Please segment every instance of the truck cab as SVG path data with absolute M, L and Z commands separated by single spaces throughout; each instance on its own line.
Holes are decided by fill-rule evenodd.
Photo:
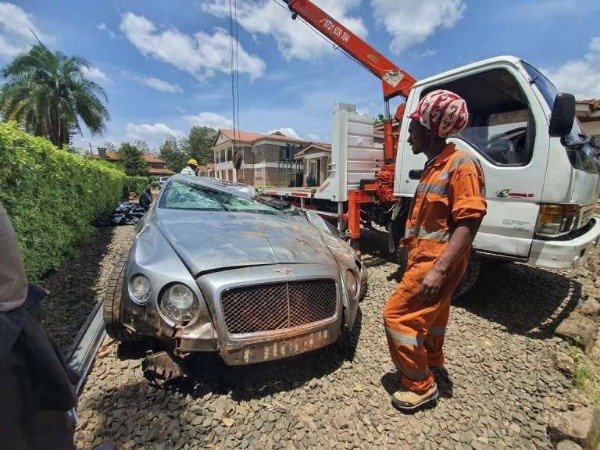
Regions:
M 549 130 L 552 112 L 557 92 L 551 82 L 534 67 L 516 57 L 502 56 L 461 67 L 417 82 L 413 87 L 406 103 L 406 112 L 413 111 L 422 97 L 434 89 L 445 89 L 455 92 L 466 99 L 470 114 L 468 128 L 448 140 L 479 161 L 485 174 L 488 211 L 474 242 L 474 247 L 480 255 L 501 259 L 524 261 L 543 267 L 567 269 L 583 262 L 600 239 L 600 220 L 594 218 L 593 213 L 600 189 L 600 159 L 575 120 L 570 131 L 561 136 L 553 136 Z M 406 202 L 412 198 L 425 160 L 425 155 L 414 155 L 407 140 L 409 120 L 401 120 L 394 183 L 394 195 Z

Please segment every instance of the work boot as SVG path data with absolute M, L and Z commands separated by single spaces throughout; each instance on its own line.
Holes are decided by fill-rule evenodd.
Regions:
M 436 403 L 439 396 L 438 389 L 435 381 L 430 388 L 422 392 L 414 392 L 402 387 L 397 391 L 393 393 L 391 398 L 393 406 L 394 406 L 401 411 L 407 413 L 411 413 L 428 406 L 433 405 Z

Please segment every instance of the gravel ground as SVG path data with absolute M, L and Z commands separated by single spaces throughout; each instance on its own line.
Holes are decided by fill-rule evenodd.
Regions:
M 230 448 L 307 448 L 311 447 L 362 448 L 384 447 L 389 448 L 552 448 L 545 429 L 549 419 L 554 414 L 588 404 L 584 396 L 571 388 L 571 381 L 554 368 L 551 355 L 558 349 L 566 351 L 569 345 L 551 335 L 557 324 L 587 296 L 600 296 L 600 283 L 593 284 L 600 267 L 600 253 L 592 262 L 574 272 L 557 273 L 516 264 L 487 266 L 473 291 L 453 304 L 445 347 L 449 380 L 439 380 L 442 397 L 437 407 L 408 416 L 400 414 L 390 404 L 389 393 L 398 386 L 397 376 L 392 371 L 381 320 L 382 307 L 395 286 L 396 265 L 380 256 L 385 252 L 379 247 L 385 240 L 370 232 L 365 260 L 370 267 L 369 295 L 362 304 L 357 326 L 350 337 L 328 348 L 289 360 L 246 367 L 227 367 L 216 358 L 198 358 L 188 378 L 160 387 L 149 384 L 143 377 L 140 369 L 143 352 L 126 355 L 122 348 L 107 340 L 100 351 L 79 404 L 78 448 L 84 448 L 104 442 L 117 442 L 121 448 L 194 448 L 207 447 Z
M 133 236 L 133 226 L 96 228 L 90 240 L 78 250 L 77 256 L 69 260 L 58 269 L 43 280 L 41 285 L 51 292 L 42 303 L 41 318 L 43 325 L 56 340 L 63 350 L 67 351 L 71 345 L 77 333 L 96 304 L 116 258 L 120 251 L 128 249 Z

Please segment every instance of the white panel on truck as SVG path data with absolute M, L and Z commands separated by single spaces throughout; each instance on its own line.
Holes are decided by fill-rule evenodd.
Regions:
M 315 198 L 326 199 L 337 202 L 347 201 L 347 190 L 358 189 L 361 180 L 373 180 L 380 163 L 383 159 L 383 144 L 376 141 L 373 127 L 374 119 L 369 116 L 357 113 L 355 105 L 337 104 L 333 113 L 332 126 L 332 161 L 329 177 L 320 186 L 314 196 Z

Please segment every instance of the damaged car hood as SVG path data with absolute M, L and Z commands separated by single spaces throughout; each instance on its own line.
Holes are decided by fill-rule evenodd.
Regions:
M 197 276 L 204 272 L 237 267 L 272 264 L 293 264 L 304 263 L 337 264 L 334 257 L 321 238 L 321 232 L 301 216 L 292 216 L 285 214 L 267 214 L 240 212 L 210 211 L 184 211 L 158 208 L 153 217 L 153 222 L 193 275 Z

